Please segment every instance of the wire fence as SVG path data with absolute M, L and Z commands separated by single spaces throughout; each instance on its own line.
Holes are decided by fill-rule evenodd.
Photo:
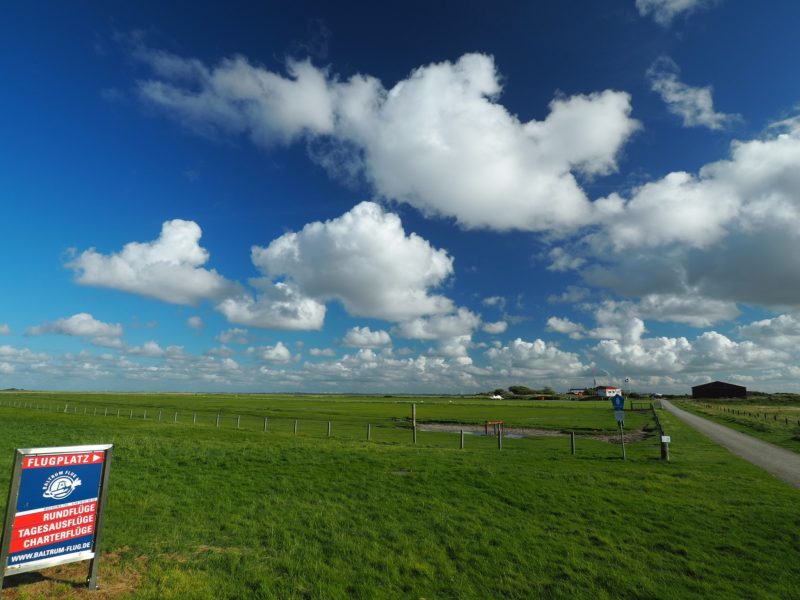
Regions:
M 0 407 L 33 410 L 70 417 L 110 419 L 142 423 L 216 429 L 220 431 L 233 431 L 270 433 L 312 438 L 326 438 L 350 441 L 358 440 L 397 445 L 417 445 L 427 447 L 452 447 L 501 448 L 509 441 L 508 437 L 493 431 L 487 436 L 472 429 L 440 431 L 419 422 L 416 427 L 410 418 L 389 417 L 368 419 L 364 417 L 352 420 L 307 417 L 276 416 L 206 410 L 195 410 L 133 406 L 105 406 L 67 402 L 28 402 L 16 400 L 0 400 Z
M 800 427 L 800 414 L 796 413 L 789 415 L 778 410 L 774 411 L 755 410 L 751 409 L 747 410 L 740 408 L 726 407 L 708 403 L 704 403 L 700 405 L 709 411 L 726 414 L 732 417 L 743 417 L 764 423 L 788 426 L 796 426 Z
M 392 417 L 358 416 L 351 420 L 339 418 L 324 419 L 316 416 L 270 415 L 202 409 L 194 410 L 186 408 L 120 405 L 106 405 L 70 402 L 44 402 L 4 399 L 0 401 L 0 407 L 34 410 L 67 417 L 109 419 L 154 425 L 158 424 L 229 431 L 256 432 L 322 439 L 328 438 L 343 441 L 364 441 L 385 444 L 440 448 L 503 449 L 507 444 L 517 448 L 521 438 L 530 437 L 506 432 L 504 427 L 496 428 L 464 424 L 463 430 L 452 424 L 444 429 L 434 424 L 413 421 L 411 417 Z M 576 433 L 562 431 L 557 434 L 567 437 L 566 451 L 576 454 Z M 653 404 L 649 403 L 660 434 L 664 434 Z

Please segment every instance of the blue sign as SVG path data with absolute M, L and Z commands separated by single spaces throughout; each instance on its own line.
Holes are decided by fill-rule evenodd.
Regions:
M 0 569 L 0 576 L 24 572 L 49 566 L 82 560 L 93 559 L 96 553 L 96 538 L 104 493 L 104 480 L 107 473 L 110 445 L 90 447 L 86 446 L 24 450 L 19 451 L 12 484 L 12 497 L 9 506 L 1 552 L 3 559 Z
M 624 410 L 624 405 L 625 401 L 622 395 L 618 394 L 611 398 L 612 406 L 615 411 L 620 410 Z

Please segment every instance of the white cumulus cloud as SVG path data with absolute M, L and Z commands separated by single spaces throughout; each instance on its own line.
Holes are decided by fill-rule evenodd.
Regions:
M 554 99 L 544 120 L 523 121 L 498 102 L 503 87 L 492 56 L 468 53 L 455 60 L 421 66 L 389 89 L 370 75 L 356 75 L 345 81 L 304 61 L 288 61 L 287 76 L 251 64 L 242 57 L 223 60 L 212 67 L 137 44 L 133 54 L 150 65 L 154 77 L 140 83 L 141 97 L 198 131 L 247 136 L 265 148 L 302 137 L 311 142 L 312 156 L 337 176 L 363 175 L 379 196 L 407 203 L 428 214 L 455 218 L 464 227 L 503 230 L 564 230 L 593 221 L 592 206 L 574 175 L 604 175 L 616 170 L 618 152 L 640 124 L 631 117 L 630 96 L 624 92 L 609 90 Z
M 336 352 L 331 348 L 317 348 L 315 347 L 308 350 L 309 355 L 315 357 L 332 357 L 336 356 Z
M 44 323 L 30 328 L 26 331 L 26 335 L 35 336 L 47 334 L 55 334 L 80 337 L 98 346 L 121 348 L 123 345 L 119 338 L 123 333 L 122 325 L 107 323 L 98 320 L 88 313 L 78 313 L 70 317 Z
M 368 327 L 354 327 L 348 330 L 343 340 L 343 344 L 346 346 L 362 348 L 374 348 L 388 346 L 392 343 L 391 338 L 388 332 L 381 330 L 373 331 Z
M 606 223 L 600 231 L 588 236 L 592 254 L 603 258 L 604 264 L 595 264 L 581 272 L 588 283 L 615 288 L 619 294 L 643 296 L 649 293 L 672 294 L 690 294 L 716 300 L 778 306 L 800 306 L 800 264 L 787 249 L 799 247 L 800 231 L 795 225 L 800 220 L 800 119 L 789 119 L 771 126 L 764 138 L 732 142 L 730 158 L 705 165 L 697 175 L 678 171 L 635 189 L 628 200 L 615 194 L 597 202 L 606 213 Z
M 362 202 L 340 217 L 324 222 L 312 222 L 299 231 L 285 234 L 265 247 L 254 246 L 252 250 L 253 263 L 269 278 L 284 277 L 302 296 L 320 303 L 332 300 L 339 300 L 351 315 L 392 320 L 399 320 L 450 311 L 453 303 L 444 296 L 431 293 L 431 289 L 439 286 L 453 273 L 452 260 L 444 250 L 435 249 L 426 240 L 415 234 L 406 234 L 398 215 L 384 211 L 377 203 Z
M 547 320 L 546 327 L 546 331 L 555 332 L 567 335 L 572 339 L 582 339 L 585 335 L 585 329 L 583 325 L 574 322 L 567 318 L 551 317 Z
M 782 314 L 776 317 L 757 321 L 738 327 L 738 334 L 765 346 L 787 350 L 797 350 L 800 346 L 800 320 L 795 315 L 787 314 Z
M 682 118 L 684 127 L 693 127 L 702 126 L 714 130 L 720 130 L 740 119 L 739 115 L 722 113 L 714 110 L 711 86 L 694 87 L 682 82 L 679 78 L 680 70 L 676 63 L 667 57 L 662 56 L 648 69 L 647 74 L 652 90 L 659 94 L 670 112 Z
M 508 345 L 497 348 L 490 348 L 485 353 L 491 364 L 503 374 L 508 376 L 537 378 L 550 376 L 555 377 L 565 377 L 579 375 L 586 372 L 587 368 L 576 354 L 563 351 L 555 346 L 540 339 L 529 342 L 518 337 Z
M 295 286 L 284 282 L 272 283 L 268 279 L 262 278 L 250 281 L 259 290 L 254 297 L 246 293 L 224 299 L 216 307 L 230 322 L 262 328 L 288 330 L 318 330 L 322 328 L 326 312 L 325 304 L 305 296 Z
M 202 231 L 195 222 L 176 219 L 163 223 L 159 238 L 150 242 L 130 242 L 118 253 L 105 255 L 91 248 L 74 257 L 66 266 L 74 270 L 76 282 L 86 285 L 106 287 L 139 294 L 178 304 L 195 304 L 204 298 L 220 298 L 234 291 L 236 286 L 222 277 L 216 271 L 202 268 L 209 258 L 208 252 L 198 244 Z
M 165 351 L 156 341 L 149 341 L 140 346 L 136 346 L 127 348 L 126 352 L 131 355 L 158 358 L 165 355 Z
M 0 335 L 9 335 L 11 334 L 11 330 L 8 324 L 0 324 Z
M 638 304 L 638 312 L 642 317 L 663 321 L 683 323 L 696 327 L 706 327 L 720 321 L 726 321 L 734 319 L 741 313 L 734 302 L 701 297 L 695 292 L 688 291 L 682 294 L 649 294 L 641 298 Z
M 495 335 L 503 333 L 507 330 L 508 324 L 506 321 L 498 321 L 494 322 L 483 323 L 482 330 L 487 333 Z
M 222 344 L 234 343 L 239 344 L 248 344 L 248 330 L 241 328 L 232 328 L 221 332 L 215 339 Z
M 436 341 L 437 345 L 434 353 L 451 358 L 460 357 L 466 358 L 472 342 L 472 334 L 481 324 L 481 318 L 467 309 L 462 307 L 452 314 L 423 317 L 399 323 L 397 327 L 397 332 L 401 337 L 426 341 Z
M 790 359 L 788 353 L 760 346 L 750 341 L 736 342 L 715 331 L 707 331 L 691 341 L 684 337 L 675 338 L 661 337 L 625 341 L 617 340 L 602 340 L 595 348 L 596 353 L 616 367 L 632 374 L 674 374 L 732 372 L 741 373 L 743 370 L 785 366 Z
M 287 347 L 280 341 L 273 346 L 268 346 L 260 349 L 259 356 L 266 361 L 277 363 L 288 363 L 292 358 L 291 353 Z

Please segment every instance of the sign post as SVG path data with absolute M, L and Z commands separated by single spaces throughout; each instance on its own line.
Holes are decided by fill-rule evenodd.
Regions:
M 626 460 L 626 454 L 624 436 L 624 399 L 622 395 L 617 394 L 611 398 L 612 406 L 614 410 L 616 422 L 617 421 L 620 433 L 620 438 L 622 449 L 622 454 L 623 460 Z
M 84 560 L 90 560 L 87 582 L 89 589 L 96 590 L 103 509 L 105 505 L 113 444 L 100 445 L 18 449 L 16 451 L 0 550 L 0 595 L 4 577 Z

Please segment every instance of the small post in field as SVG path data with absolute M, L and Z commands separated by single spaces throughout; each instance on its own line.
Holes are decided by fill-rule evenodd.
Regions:
M 571 447 L 571 454 L 574 455 L 576 454 L 576 446 L 575 433 L 571 431 L 570 435 Z
M 178 413 L 177 410 L 174 414 L 174 416 L 173 423 L 177 423 L 178 417 Z
M 267 432 L 268 426 L 268 417 L 264 417 L 264 421 L 263 430 L 265 432 Z
M 412 427 L 416 429 L 416 404 L 412 402 Z
M 332 425 L 331 421 L 328 421 L 327 424 L 327 437 L 330 438 L 332 433 Z
M 417 429 L 415 425 L 413 428 L 413 444 L 416 445 L 417 443 Z
M 196 411 L 194 414 L 193 412 L 193 425 L 196 425 L 196 421 L 197 417 Z
M 218 413 L 216 417 L 216 425 L 217 429 L 219 427 L 220 419 L 220 414 Z
M 367 441 L 371 441 L 371 424 L 368 424 L 367 433 Z
M 621 444 L 622 450 L 622 456 L 623 460 L 626 460 L 626 453 L 624 436 L 624 432 L 623 425 L 621 421 L 618 422 L 619 427 Z
M 147 418 L 147 411 L 145 408 L 143 415 L 143 420 L 146 420 Z
M 237 423 L 236 428 L 239 429 L 240 427 L 240 419 L 241 419 L 240 415 L 237 415 Z
M 133 418 L 133 411 L 132 409 L 130 410 L 129 419 L 131 419 Z
M 295 437 L 297 435 L 298 427 L 298 422 L 296 419 L 294 422 L 294 433 Z
M 464 429 L 460 430 L 460 449 L 464 449 L 465 445 Z
M 497 430 L 498 432 L 497 438 L 498 444 L 498 449 L 502 451 L 502 441 L 503 429 L 499 426 Z
M 162 410 L 159 410 L 158 419 L 159 423 L 161 421 L 162 415 Z
M 117 414 L 117 418 L 121 417 L 120 416 L 120 410 L 118 407 Z

